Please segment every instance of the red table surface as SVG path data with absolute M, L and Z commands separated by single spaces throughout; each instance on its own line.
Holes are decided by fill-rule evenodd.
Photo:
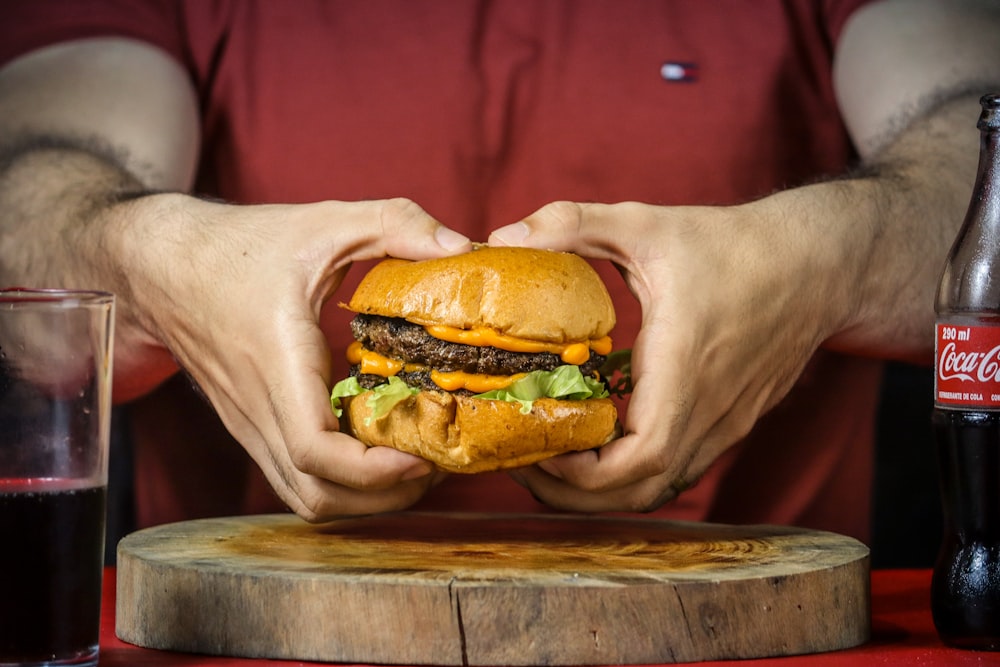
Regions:
M 766 659 L 720 661 L 696 663 L 721 667 L 809 667 L 854 666 L 931 666 L 1000 665 L 1000 654 L 958 650 L 945 647 L 936 636 L 929 609 L 930 570 L 877 570 L 872 573 L 872 636 L 870 641 L 860 647 L 829 653 Z M 115 569 L 105 570 L 100 643 L 101 649 L 99 665 L 103 667 L 287 667 L 319 665 L 324 663 L 275 660 L 215 657 L 145 649 L 122 642 L 114 635 L 115 583 Z

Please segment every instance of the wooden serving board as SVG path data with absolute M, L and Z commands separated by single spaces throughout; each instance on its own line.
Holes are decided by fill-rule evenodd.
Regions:
M 410 513 L 405 512 L 310 525 L 289 514 L 198 520 L 145 529 L 126 537 L 118 548 L 116 633 L 122 640 L 147 647 L 230 656 L 392 664 L 486 665 L 572 665 L 660 663 L 786 655 L 835 650 L 866 642 L 870 630 L 869 549 L 855 540 L 832 533 L 770 526 L 743 527 L 658 520 L 560 515 L 505 515 Z

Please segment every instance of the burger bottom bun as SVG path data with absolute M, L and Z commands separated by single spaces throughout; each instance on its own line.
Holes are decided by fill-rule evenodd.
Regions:
M 344 399 L 342 428 L 369 446 L 385 446 L 413 454 L 430 461 L 442 470 L 459 473 L 474 473 L 525 466 L 564 452 L 591 449 L 606 443 L 616 435 L 617 409 L 611 399 L 563 400 L 545 398 L 534 401 L 531 412 L 523 415 L 517 403 L 458 396 L 446 392 L 423 391 L 399 403 L 381 419 L 364 424 L 371 412 L 367 404 L 368 392 Z

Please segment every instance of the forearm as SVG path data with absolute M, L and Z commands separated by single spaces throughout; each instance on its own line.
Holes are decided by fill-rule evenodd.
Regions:
M 848 130 L 862 158 L 861 168 L 843 183 L 856 201 L 819 213 L 833 224 L 830 242 L 852 256 L 844 260 L 840 279 L 850 287 L 838 306 L 843 314 L 824 340 L 827 346 L 862 354 L 870 354 L 927 362 L 931 356 L 934 295 L 944 260 L 964 216 L 972 190 L 978 156 L 978 100 L 983 94 L 1000 90 L 1000 6 L 990 0 L 885 0 L 865 6 L 849 19 L 837 44 L 833 72 L 838 104 Z
M 965 213 L 975 174 L 978 151 L 976 123 L 979 95 L 963 95 L 934 109 L 915 122 L 853 174 L 778 193 L 745 206 L 759 225 L 779 225 L 784 239 L 771 261 L 788 263 L 784 270 L 794 289 L 825 307 L 811 311 L 814 321 L 800 323 L 815 330 L 815 341 L 824 347 L 854 354 L 927 362 L 933 350 L 932 328 L 934 296 L 944 259 Z
M 91 152 L 65 146 L 59 147 L 29 147 L 8 151 L 2 157 L 0 173 L 0 281 L 4 284 L 24 284 L 41 287 L 91 287 L 110 289 L 119 286 L 111 284 L 112 275 L 101 275 L 102 267 L 97 264 L 104 230 L 95 223 L 98 213 L 118 199 L 142 190 L 142 186 L 126 172 Z
M 874 186 L 874 209 L 869 212 L 872 227 L 865 264 L 857 267 L 852 317 L 830 341 L 829 345 L 927 363 L 933 354 L 934 298 L 945 260 L 966 212 L 976 174 L 979 151 L 979 133 L 975 126 L 980 112 L 979 97 L 989 89 L 954 96 L 920 116 L 885 147 L 866 160 L 860 177 Z
M 191 187 L 198 153 L 199 122 L 197 100 L 184 68 L 156 48 L 127 39 L 103 38 L 64 43 L 29 53 L 0 69 L 0 285 L 104 289 L 117 295 L 115 397 L 122 400 L 149 390 L 177 368 L 147 316 L 156 297 L 136 293 L 136 278 L 151 270 L 143 256 L 156 258 L 174 250 L 169 239 L 151 240 L 152 231 L 165 227 L 164 202 L 180 195 L 144 195 L 151 190 L 186 191 Z
M 136 208 L 149 207 L 140 197 L 146 192 L 142 184 L 114 162 L 88 150 L 68 147 L 40 146 L 5 152 L 0 166 L 0 285 L 100 289 L 117 294 L 115 398 L 123 400 L 145 392 L 177 369 L 171 357 L 140 321 L 123 261 L 125 247 L 137 234 L 128 228 L 134 223 Z

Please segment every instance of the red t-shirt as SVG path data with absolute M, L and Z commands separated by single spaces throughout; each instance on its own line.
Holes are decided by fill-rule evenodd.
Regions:
M 443 222 L 477 239 L 555 199 L 614 202 L 630 199 L 655 204 L 732 204 L 843 171 L 854 156 L 833 95 L 830 72 L 834 43 L 847 15 L 865 0 L 824 1 L 666 0 L 434 2 L 379 1 L 333 2 L 68 0 L 3 4 L 0 20 L 0 62 L 61 39 L 112 34 L 147 40 L 171 54 L 187 69 L 200 97 L 205 138 L 197 191 L 237 202 L 297 202 L 410 197 Z M 762 419 L 748 438 L 719 461 L 703 480 L 659 515 L 712 521 L 789 523 L 829 529 L 867 539 L 875 413 L 880 363 L 822 351 L 788 398 Z M 142 525 L 221 512 L 261 511 L 274 502 L 256 475 L 246 481 L 247 457 L 221 436 L 217 422 L 194 417 L 202 403 L 176 394 L 184 382 L 173 382 L 135 406 L 139 514 Z M 530 495 L 500 475 L 450 478 L 420 505 L 456 509 L 538 510 Z M 617 303 L 616 347 L 629 347 L 639 325 L 640 310 L 612 266 L 598 265 Z M 346 372 L 347 314 L 331 305 L 323 313 L 340 376 Z M 338 297 L 345 300 L 364 267 L 355 267 Z

